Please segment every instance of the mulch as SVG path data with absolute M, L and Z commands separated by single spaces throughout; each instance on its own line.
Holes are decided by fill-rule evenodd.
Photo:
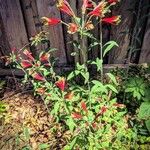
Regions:
M 53 118 L 48 112 L 43 102 L 40 98 L 36 98 L 32 95 L 34 94 L 27 93 L 23 94 L 24 93 L 5 92 L 4 95 L 5 98 L 1 101 L 2 103 L 6 104 L 6 112 L 4 113 L 2 118 L 0 118 L 0 150 L 20 150 L 29 146 L 32 150 L 38 150 L 43 149 L 39 146 L 44 143 L 49 144 L 49 148 L 44 148 L 48 150 L 51 149 L 55 150 L 63 149 L 63 147 L 66 143 L 67 139 L 67 131 L 66 133 L 62 133 L 62 128 L 60 124 L 55 123 Z

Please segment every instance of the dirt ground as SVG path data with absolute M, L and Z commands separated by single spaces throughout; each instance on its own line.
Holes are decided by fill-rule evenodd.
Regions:
M 36 98 L 32 95 L 34 94 L 26 93 L 27 94 L 18 93 L 16 94 L 12 92 L 6 92 L 3 96 L 8 98 L 1 100 L 3 101 L 0 101 L 6 105 L 6 112 L 1 116 L 0 121 L 0 150 L 26 150 L 33 149 L 31 150 L 50 149 L 62 149 L 63 146 L 65 142 L 65 135 L 68 135 L 66 134 L 62 135 L 61 132 L 61 128 L 59 124 L 54 123 L 52 116 L 50 116 L 43 102 L 40 98 Z M 55 128 L 53 127 L 57 127 L 57 131 L 51 130 Z

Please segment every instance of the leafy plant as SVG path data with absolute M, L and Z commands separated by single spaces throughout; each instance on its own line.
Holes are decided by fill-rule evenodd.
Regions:
M 145 91 L 147 91 L 145 96 L 143 100 L 145 101 L 141 103 L 138 114 L 138 118 L 145 121 L 145 124 L 149 132 L 150 132 L 150 88 L 149 88 Z
M 145 91 L 147 87 L 147 86 L 143 78 L 137 77 L 133 77 L 131 78 L 127 81 L 126 86 L 125 92 L 130 93 L 132 93 L 133 97 L 138 99 L 139 100 L 143 99 L 141 98 L 145 96 Z
M 76 44 L 80 52 L 81 52 L 82 62 L 77 62 L 74 69 L 69 75 L 65 77 L 57 74 L 54 69 L 54 62 L 51 58 L 52 48 L 39 54 L 38 58 L 35 59 L 28 49 L 23 49 L 24 58 L 18 56 L 20 51 L 16 51 L 12 53 L 12 57 L 15 58 L 16 66 L 25 72 L 25 81 L 30 81 L 33 85 L 35 94 L 40 95 L 49 113 L 53 116 L 55 121 L 63 126 L 64 131 L 68 131 L 69 135 L 68 138 L 68 142 L 64 148 L 65 149 L 121 149 L 128 149 L 132 148 L 132 142 L 134 142 L 136 136 L 128 125 L 128 119 L 126 115 L 126 109 L 124 105 L 117 102 L 116 94 L 118 93 L 118 82 L 113 74 L 109 73 L 106 74 L 106 82 L 103 82 L 103 58 L 114 46 L 118 46 L 116 42 L 111 41 L 102 46 L 102 23 L 117 24 L 120 22 L 120 16 L 106 17 L 106 16 L 110 11 L 110 7 L 116 4 L 119 1 L 107 1 L 103 0 L 97 4 L 89 0 L 83 0 L 82 13 L 82 17 L 80 18 L 76 16 L 68 2 L 65 0 L 59 0 L 57 5 L 60 10 L 72 17 L 73 22 L 69 23 L 64 22 L 58 18 L 51 18 L 43 17 L 43 24 L 48 25 L 56 25 L 61 23 L 67 26 L 69 34 L 73 34 L 78 33 L 82 43 Z M 95 42 L 89 46 L 91 50 L 94 45 L 100 44 L 100 58 L 98 58 L 94 61 L 90 61 L 87 56 L 88 48 L 86 48 L 84 42 L 86 36 Z M 93 35 L 88 32 L 94 28 L 94 26 L 92 22 L 94 18 L 100 23 L 101 33 L 100 41 L 96 40 Z M 88 68 L 88 64 L 96 65 L 97 69 L 101 75 L 101 81 L 91 78 Z M 41 42 L 41 38 L 36 38 L 32 38 L 32 45 L 36 46 Z M 78 84 L 72 79 L 77 79 L 77 77 L 84 79 L 84 84 Z M 47 144 L 44 144 L 40 147 L 47 147 Z

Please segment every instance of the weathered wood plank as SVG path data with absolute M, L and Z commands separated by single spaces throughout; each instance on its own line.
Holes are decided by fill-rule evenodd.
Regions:
M 121 18 L 121 23 L 117 26 L 113 26 L 112 28 L 111 35 L 111 39 L 115 41 L 119 44 L 119 47 L 117 49 L 116 47 L 110 52 L 109 57 L 109 63 L 116 63 L 116 64 L 120 63 L 120 64 L 125 62 L 127 54 L 127 52 L 130 42 L 130 37 L 129 33 L 128 33 L 131 27 L 132 22 L 133 18 L 133 13 L 128 9 L 134 9 L 134 3 L 136 2 L 131 2 L 131 0 L 122 0 L 118 6 L 113 12 L 113 15 L 121 15 L 122 19 Z
M 33 36 L 37 34 L 37 32 L 34 19 L 33 17 L 34 17 L 32 6 L 33 5 L 31 4 L 36 2 L 33 0 L 20 0 L 22 7 L 25 20 L 25 24 L 26 24 L 28 36 L 30 38 L 32 36 Z
M 4 56 L 9 54 L 9 52 L 10 48 L 8 43 L 7 38 L 4 27 L 3 22 L 1 17 L 1 13 L 0 16 L 0 66 L 2 69 L 5 65 L 5 60 L 1 58 Z
M 149 16 L 146 29 L 144 38 L 143 43 L 141 50 L 140 58 L 139 63 L 150 63 L 150 45 L 149 47 L 150 39 L 150 18 Z
M 67 33 L 67 28 L 64 24 L 63 26 L 63 32 L 65 47 L 67 60 L 67 64 L 73 64 L 74 62 L 74 57 L 72 56 L 71 55 L 72 52 L 74 52 L 74 48 L 72 43 L 70 42 L 73 40 L 73 36 Z M 63 21 L 67 23 L 71 23 L 71 17 L 70 16 L 63 13 L 61 13 L 62 19 Z M 69 2 L 73 0 L 68 0 L 69 4 L 71 4 L 71 2 Z
M 21 4 L 24 17 L 25 21 L 26 28 L 27 30 L 27 34 L 29 39 L 37 34 L 41 31 L 42 31 L 42 27 L 41 25 L 40 18 L 39 18 L 37 9 L 36 0 L 20 0 Z M 33 54 L 33 55 L 37 56 L 41 51 L 43 48 L 44 50 L 45 45 L 39 44 L 39 45 L 35 47 L 33 46 L 32 45 L 31 50 Z
M 24 76 L 24 72 L 22 70 L 18 69 L 10 69 L 12 70 L 8 69 L 4 69 L 0 68 L 0 76 L 13 76 L 11 75 L 23 77 Z M 127 69 L 128 65 L 128 64 L 106 64 L 103 66 L 104 72 L 105 73 L 109 72 L 109 71 L 117 68 L 120 69 Z M 65 72 L 68 71 L 66 72 L 73 70 L 73 67 L 69 66 L 63 66 L 65 65 L 58 67 L 53 68 L 57 71 L 55 72 L 60 73 Z M 137 67 L 142 65 L 144 64 L 137 64 L 139 65 L 135 64 L 129 64 L 130 67 L 131 66 L 136 66 L 134 67 L 138 66 Z
M 64 43 L 64 39 L 63 34 L 62 25 L 58 25 L 56 26 L 52 26 L 44 29 L 50 33 L 49 35 L 49 39 L 50 41 L 51 47 L 59 49 L 55 52 L 54 51 L 54 56 L 59 58 L 59 63 L 61 64 L 65 64 L 67 63 L 66 58 L 65 48 Z M 46 16 L 47 17 L 61 18 L 60 13 L 56 7 L 56 1 L 54 0 L 48 1 L 50 0 L 37 0 L 37 3 L 38 13 L 40 17 Z
M 21 10 L 20 4 L 19 0 L 13 0 L 13 3 L 12 0 L 0 0 L 0 12 L 4 25 L 8 42 L 9 42 L 10 48 L 15 47 L 20 48 L 24 46 L 28 41 L 25 27 L 23 17 Z

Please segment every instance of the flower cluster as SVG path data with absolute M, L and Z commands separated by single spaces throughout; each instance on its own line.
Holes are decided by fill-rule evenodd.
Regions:
M 117 25 L 120 21 L 121 16 L 115 16 L 109 17 L 110 9 L 111 6 L 116 4 L 120 0 L 104 0 L 100 1 L 97 5 L 91 0 L 81 0 L 83 1 L 82 10 L 82 18 L 84 18 L 85 19 L 80 22 L 79 20 L 79 16 L 78 18 L 75 13 L 71 7 L 67 0 L 58 0 L 57 8 L 62 12 L 70 16 L 71 17 L 73 17 L 74 22 L 69 23 L 65 23 L 65 22 L 58 18 L 50 18 L 44 17 L 42 18 L 44 25 L 56 25 L 60 23 L 61 23 L 67 26 L 69 35 L 70 34 L 73 34 L 77 32 L 81 32 L 90 30 L 94 29 L 94 26 L 92 22 L 92 18 L 95 17 L 95 19 L 104 23 L 112 24 L 113 25 Z

